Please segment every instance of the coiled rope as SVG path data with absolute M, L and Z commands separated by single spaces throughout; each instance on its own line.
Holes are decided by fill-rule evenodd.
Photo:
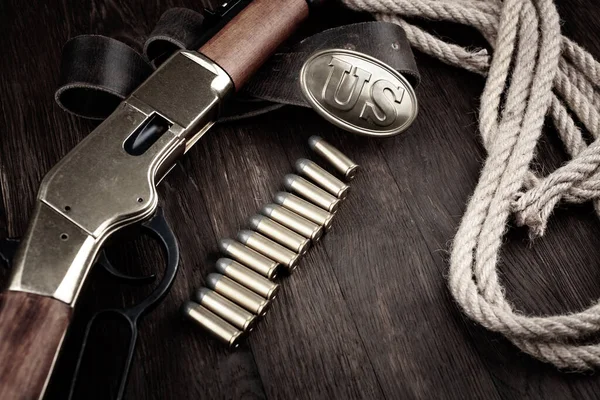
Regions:
M 589 370 L 600 366 L 600 302 L 585 310 L 565 315 L 534 317 L 516 312 L 504 296 L 497 269 L 499 253 L 509 217 L 513 215 L 518 225 L 528 226 L 532 237 L 543 235 L 550 215 L 558 202 L 579 203 L 592 200 L 600 217 L 600 114 L 600 65 L 588 52 L 561 34 L 557 9 L 551 0 L 343 0 L 349 8 L 374 13 L 377 19 L 398 24 L 404 28 L 411 43 L 415 48 L 446 63 L 486 76 L 487 80 L 481 99 L 479 130 L 488 156 L 453 243 L 450 262 L 449 285 L 452 294 L 467 315 L 490 330 L 502 333 L 520 349 L 542 361 L 570 370 Z M 473 51 L 445 41 L 406 21 L 407 17 L 456 22 L 477 28 L 495 51 L 492 58 L 486 50 Z M 529 169 L 547 112 L 552 119 L 567 152 L 573 159 L 545 177 L 539 177 Z M 587 132 L 591 144 L 587 144 L 580 126 Z

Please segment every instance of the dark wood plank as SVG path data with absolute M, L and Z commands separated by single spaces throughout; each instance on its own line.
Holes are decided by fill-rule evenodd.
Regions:
M 524 355 L 499 335 L 492 334 L 465 318 L 446 289 L 447 251 L 485 156 L 478 139 L 476 113 L 483 80 L 417 54 L 425 81 L 418 91 L 421 108 L 419 119 L 406 135 L 381 141 L 352 137 L 333 128 L 309 110 L 287 109 L 263 117 L 214 128 L 168 177 L 159 189 L 167 216 L 181 243 L 181 271 L 168 298 L 140 323 L 140 337 L 127 389 L 127 398 L 146 399 L 185 398 L 211 399 L 248 398 L 559 398 L 596 399 L 599 381 L 596 375 L 563 374 Z M 0 61 L 2 103 L 0 149 L 0 235 L 19 236 L 24 230 L 40 179 L 46 171 L 95 125 L 67 115 L 54 104 L 53 95 L 57 83 L 60 49 L 67 38 L 87 32 L 114 36 L 138 49 L 162 12 L 173 5 L 198 9 L 215 1 L 169 0 L 142 1 L 98 0 L 90 3 L 50 1 L 41 6 L 10 0 L 0 3 L 0 47 L 5 51 Z M 296 274 L 282 281 L 283 289 L 274 306 L 241 350 L 232 354 L 179 317 L 178 309 L 213 269 L 219 238 L 235 235 L 249 217 L 281 187 L 281 179 L 299 156 L 318 159 L 309 153 L 305 140 L 312 134 L 321 134 L 363 165 L 363 173 L 352 184 L 352 193 L 337 215 L 334 229 L 302 262 Z M 599 224 L 589 205 L 559 210 L 551 222 L 548 235 L 530 246 L 523 229 L 512 229 L 502 255 L 501 273 L 510 299 L 525 312 L 545 314 L 581 309 L 600 296 Z M 102 307 L 136 304 L 151 288 L 116 283 L 101 270 L 93 270 L 77 310 L 46 398 L 64 398 L 88 316 Z M 600 11 L 593 0 L 559 1 L 564 31 L 600 57 L 600 41 L 591 33 L 598 30 Z M 132 244 L 114 243 L 109 256 L 126 272 L 148 274 L 161 266 L 162 256 L 151 241 L 137 240 Z M 86 384 L 111 384 L 119 373 L 119 363 L 107 357 L 86 373 Z M 550 128 L 540 149 L 539 166 L 549 168 L 565 160 Z M 435 28 L 462 43 L 480 43 L 478 36 L 447 23 Z M 100 351 L 128 336 L 105 334 L 96 350 Z M 88 398 L 108 398 L 98 391 Z

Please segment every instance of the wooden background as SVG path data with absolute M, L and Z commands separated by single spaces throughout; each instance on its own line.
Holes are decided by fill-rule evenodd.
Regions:
M 420 115 L 407 134 L 384 140 L 359 138 L 335 129 L 310 110 L 289 108 L 258 118 L 215 127 L 182 161 L 160 187 L 163 208 L 182 245 L 181 270 L 167 299 L 140 324 L 140 336 L 126 393 L 128 399 L 333 399 L 377 398 L 394 399 L 470 398 L 501 399 L 526 398 L 582 399 L 599 397 L 600 379 L 596 374 L 566 374 L 520 353 L 501 336 L 486 331 L 462 315 L 446 288 L 448 249 L 485 156 L 477 134 L 476 111 L 484 80 L 416 53 L 424 80 L 418 90 Z M 0 236 L 19 236 L 24 230 L 42 175 L 94 127 L 94 123 L 69 116 L 54 104 L 61 48 L 67 39 L 78 34 L 93 33 L 112 36 L 138 48 L 162 12 L 175 5 L 200 10 L 201 0 L 50 0 L 42 2 L 0 1 Z M 213 269 L 219 238 L 234 236 L 250 215 L 270 200 L 298 157 L 311 157 L 306 138 L 317 133 L 336 145 L 364 167 L 336 218 L 334 230 L 308 254 L 295 274 L 285 280 L 276 304 L 239 351 L 231 353 L 180 318 L 178 310 Z M 557 210 L 546 235 L 531 246 L 523 229 L 510 229 L 500 268 L 509 298 L 524 312 L 546 314 L 581 309 L 600 298 L 600 226 L 590 205 Z M 133 304 L 152 288 L 120 285 L 99 269 L 92 272 L 46 398 L 64 399 L 86 321 L 95 309 Z M 93 338 L 92 361 L 84 364 L 80 398 L 110 399 L 126 334 L 120 326 L 107 321 Z M 600 8 L 594 0 L 564 0 L 559 3 L 564 32 L 600 57 Z M 139 240 L 111 249 L 111 258 L 125 271 L 140 273 L 161 269 L 161 255 L 150 241 Z M 549 128 L 540 148 L 539 169 L 550 169 L 564 158 L 553 130 Z M 462 43 L 482 43 L 475 31 L 439 23 L 435 30 Z M 340 11 L 338 23 L 349 17 Z

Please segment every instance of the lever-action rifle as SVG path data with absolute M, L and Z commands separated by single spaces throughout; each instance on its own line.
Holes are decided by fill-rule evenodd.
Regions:
M 0 295 L 0 399 L 30 399 L 42 397 L 71 318 L 72 311 L 90 268 L 107 238 L 116 231 L 126 226 L 147 220 L 155 212 L 158 202 L 156 186 L 172 168 L 179 157 L 185 154 L 216 121 L 225 100 L 244 84 L 252 75 L 309 14 L 309 7 L 318 1 L 302 0 L 254 0 L 198 51 L 181 51 L 172 56 L 100 125 L 47 173 L 40 186 L 34 211 L 25 235 L 13 261 L 13 271 L 8 290 Z

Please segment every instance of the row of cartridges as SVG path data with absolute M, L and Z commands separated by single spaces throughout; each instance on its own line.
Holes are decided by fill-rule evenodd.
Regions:
M 274 280 L 282 267 L 289 275 L 297 266 L 299 260 L 322 235 L 331 228 L 332 220 L 342 200 L 347 197 L 349 186 L 310 160 L 300 159 L 294 164 L 299 175 L 288 174 L 283 181 L 287 192 L 279 192 L 274 197 L 274 203 L 264 206 L 260 213 L 251 217 L 248 224 L 251 229 L 238 231 L 237 240 L 223 238 L 219 243 L 219 249 L 225 256 L 216 262 L 216 272 L 208 274 L 205 285 L 195 293 L 195 301 L 187 301 L 181 309 L 185 316 L 231 348 L 237 348 L 240 342 L 253 328 L 258 320 L 265 315 L 278 293 L 279 286 Z M 310 136 L 309 141 L 310 148 L 327 161 L 348 181 L 354 177 L 358 166 L 345 155 L 318 136 Z

